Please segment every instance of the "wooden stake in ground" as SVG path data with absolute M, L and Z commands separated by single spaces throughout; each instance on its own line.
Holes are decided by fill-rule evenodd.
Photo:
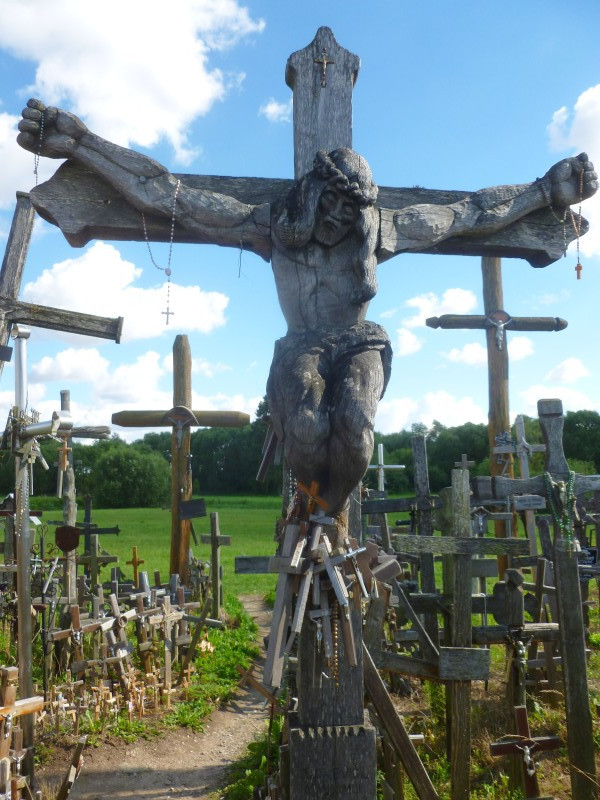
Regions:
M 224 545 L 231 545 L 231 536 L 221 536 L 219 526 L 219 517 L 217 512 L 211 512 L 210 517 L 211 531 L 210 535 L 201 535 L 201 543 L 211 545 L 211 577 L 213 602 L 212 603 L 212 617 L 218 621 L 223 601 L 222 574 L 222 570 L 220 562 L 220 547 Z
M 209 427 L 242 427 L 250 422 L 249 416 L 241 412 L 227 411 L 192 411 L 191 366 L 191 354 L 188 337 L 184 335 L 177 335 L 173 347 L 173 397 L 174 407 L 169 411 L 123 411 L 113 414 L 111 423 L 125 427 L 143 427 L 172 426 L 171 447 L 171 538 L 170 573 L 179 575 L 182 583 L 187 584 L 189 575 L 190 518 L 182 518 L 180 504 L 190 500 L 192 495 L 191 444 L 191 427 L 199 425 Z

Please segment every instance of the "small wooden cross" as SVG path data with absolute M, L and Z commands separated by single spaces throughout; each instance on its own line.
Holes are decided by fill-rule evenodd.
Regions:
M 466 470 L 470 467 L 475 466 L 475 461 L 468 461 L 467 454 L 463 453 L 459 462 L 455 462 L 454 467 L 461 468 Z
M 583 268 L 582 264 L 578 261 L 575 267 L 575 270 L 577 274 L 577 280 L 581 279 L 581 273 L 583 269 Z
M 144 564 L 146 560 L 139 559 L 138 554 L 138 550 L 137 546 L 132 546 L 132 559 L 126 562 L 127 565 L 132 565 L 133 569 L 133 574 L 134 584 L 136 588 L 139 588 L 139 565 Z
M 200 540 L 202 544 L 211 544 L 211 571 L 212 593 L 213 598 L 212 615 L 214 619 L 219 619 L 220 611 L 223 601 L 222 576 L 222 570 L 220 562 L 220 547 L 223 545 L 227 546 L 231 545 L 231 536 L 221 535 L 219 525 L 219 517 L 217 512 L 210 513 L 211 533 L 207 535 L 201 535 Z
M 326 83 L 326 76 L 327 66 L 336 62 L 327 58 L 327 53 L 325 48 L 322 49 L 322 55 L 320 59 L 314 59 L 314 63 L 321 65 L 322 69 L 321 87 L 325 88 L 327 84 Z
M 328 506 L 324 500 L 318 495 L 319 487 L 318 482 L 312 481 L 309 488 L 304 484 L 299 481 L 297 483 L 298 488 L 308 497 L 307 511 L 309 516 L 315 511 L 315 504 L 325 511 L 328 510 Z

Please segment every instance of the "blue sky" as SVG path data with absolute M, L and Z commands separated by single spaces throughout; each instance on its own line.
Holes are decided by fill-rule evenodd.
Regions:
M 600 164 L 600 5 L 596 2 L 506 1 L 502 3 L 384 0 L 370 2 L 187 0 L 166 4 L 157 0 L 104 0 L 101 7 L 86 0 L 2 0 L 0 18 L 0 253 L 4 249 L 17 191 L 33 187 L 33 157 L 15 145 L 16 123 L 28 96 L 75 111 L 97 134 L 147 153 L 176 172 L 292 178 L 293 156 L 290 92 L 283 79 L 287 56 L 310 43 L 321 24 L 331 27 L 339 43 L 362 59 L 353 102 L 354 148 L 367 158 L 379 185 L 466 189 L 534 180 L 558 160 L 584 150 Z M 34 329 L 29 344 L 30 404 L 45 416 L 58 407 L 60 389 L 69 388 L 76 423 L 109 424 L 112 412 L 127 408 L 170 408 L 172 401 L 171 349 L 176 333 L 189 335 L 194 363 L 194 407 L 254 411 L 264 392 L 275 339 L 286 333 L 269 265 L 251 254 L 219 247 L 175 244 L 172 254 L 172 322 L 165 326 L 166 287 L 142 243 L 93 242 L 82 249 L 71 249 L 58 230 L 39 220 L 27 260 L 21 299 L 126 319 L 122 344 Z M 377 415 L 376 429 L 389 432 L 436 419 L 446 425 L 487 420 L 487 370 L 484 332 L 429 330 L 423 319 L 443 313 L 482 313 L 480 258 L 403 255 L 380 266 L 378 292 L 367 317 L 386 326 L 395 350 L 392 378 Z M 583 280 L 575 280 L 575 251 L 548 268 L 535 270 L 522 260 L 503 260 L 504 307 L 513 316 L 561 316 L 570 323 L 563 333 L 509 333 L 511 414 L 534 414 L 540 397 L 560 397 L 566 409 L 600 409 L 596 327 L 600 292 L 600 201 L 590 200 L 582 208 L 592 227 L 582 240 Z M 1 378 L 0 403 L 7 411 L 13 402 L 13 369 L 8 367 Z M 166 263 L 167 245 L 155 244 L 152 249 L 157 263 Z M 49 177 L 58 164 L 47 160 L 40 167 L 41 179 Z M 114 429 L 127 440 L 141 432 Z

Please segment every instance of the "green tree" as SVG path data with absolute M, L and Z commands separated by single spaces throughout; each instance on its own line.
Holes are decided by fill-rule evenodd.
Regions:
M 103 448 L 93 469 L 95 490 L 93 493 L 98 507 L 113 508 L 141 507 L 157 507 L 167 503 L 170 496 L 170 468 L 164 457 L 150 450 L 121 443 Z
M 589 409 L 566 413 L 564 427 L 564 449 L 566 457 L 591 462 L 595 465 L 595 472 L 600 473 L 600 415 L 596 412 Z

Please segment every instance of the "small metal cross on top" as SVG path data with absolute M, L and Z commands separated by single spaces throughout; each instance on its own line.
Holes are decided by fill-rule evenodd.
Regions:
M 313 63 L 321 65 L 322 69 L 321 87 L 326 87 L 326 76 L 327 66 L 336 62 L 327 58 L 327 53 L 325 48 L 323 48 L 321 58 L 319 59 L 315 59 Z
M 166 316 L 166 325 L 170 324 L 169 323 L 169 317 L 174 315 L 176 313 L 171 311 L 170 312 L 168 306 L 166 311 L 161 312 L 161 314 Z

